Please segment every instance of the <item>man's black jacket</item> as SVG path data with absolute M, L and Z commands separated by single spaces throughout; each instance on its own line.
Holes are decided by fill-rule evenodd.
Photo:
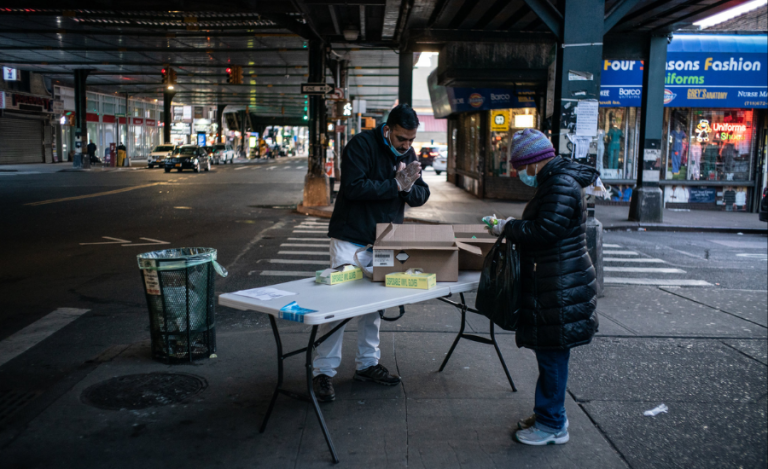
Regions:
M 428 186 L 420 176 L 409 192 L 399 191 L 395 179 L 396 167 L 399 162 L 409 163 L 418 160 L 413 148 L 397 159 L 385 142 L 381 126 L 372 130 L 364 131 L 352 138 L 344 149 L 341 164 L 341 177 L 340 188 L 329 226 L 328 236 L 334 238 L 362 245 L 372 244 L 375 239 L 376 223 L 402 223 L 404 218 L 404 204 L 414 207 L 420 206 L 427 202 L 430 194 Z

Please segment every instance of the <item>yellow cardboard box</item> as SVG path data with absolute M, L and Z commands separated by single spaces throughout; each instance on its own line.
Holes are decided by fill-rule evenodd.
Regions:
M 316 283 L 319 283 L 327 285 L 334 285 L 351 281 L 363 279 L 363 274 L 361 268 L 350 265 L 345 265 L 335 269 L 327 269 L 319 271 L 316 271 L 316 275 L 315 279 Z
M 436 286 L 436 274 L 432 273 L 427 273 L 411 274 L 398 272 L 385 275 L 385 285 L 388 287 L 420 289 L 430 289 Z

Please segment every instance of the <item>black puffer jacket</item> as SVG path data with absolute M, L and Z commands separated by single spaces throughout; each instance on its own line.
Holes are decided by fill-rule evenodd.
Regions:
M 596 274 L 586 246 L 586 207 L 582 189 L 593 183 L 598 175 L 597 170 L 560 157 L 556 157 L 537 172 L 538 188 L 532 200 L 527 204 L 521 220 L 510 221 L 505 227 L 506 237 L 518 246 L 521 257 L 522 300 L 516 339 L 517 345 L 537 350 L 564 349 L 589 343 L 599 325 L 596 313 Z

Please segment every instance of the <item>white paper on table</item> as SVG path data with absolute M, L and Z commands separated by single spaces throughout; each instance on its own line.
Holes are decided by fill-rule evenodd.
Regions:
M 272 287 L 264 287 L 260 288 L 257 288 L 235 292 L 233 294 L 244 296 L 262 301 L 267 301 L 287 296 L 297 295 L 296 293 L 277 289 Z

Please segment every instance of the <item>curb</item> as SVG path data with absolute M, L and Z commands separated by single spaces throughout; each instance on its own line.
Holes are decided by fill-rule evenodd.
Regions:
M 693 232 L 726 233 L 761 234 L 768 234 L 768 225 L 765 229 L 713 226 L 672 225 L 660 224 L 642 224 L 636 223 L 634 224 L 603 226 L 604 231 L 646 231 L 669 232 Z M 332 211 L 314 207 L 305 207 L 299 204 L 295 210 L 295 213 L 306 215 L 310 215 L 322 218 L 331 218 Z M 405 217 L 403 222 L 410 223 L 433 224 L 442 224 L 443 222 L 433 220 L 410 217 Z

